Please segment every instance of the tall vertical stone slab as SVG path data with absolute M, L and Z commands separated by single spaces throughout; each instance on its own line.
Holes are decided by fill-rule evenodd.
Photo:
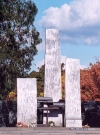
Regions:
M 81 112 L 81 104 L 80 89 L 80 63 L 78 59 L 76 59 L 66 58 L 65 74 L 65 115 L 66 127 L 82 127 Z
M 45 55 L 45 74 L 44 91 L 44 97 L 51 97 L 53 98 L 53 102 L 57 102 L 58 101 L 62 98 L 61 91 L 61 60 L 60 51 L 59 34 L 59 30 L 57 29 L 46 29 L 46 38 Z M 48 121 L 54 121 L 56 126 L 62 126 L 62 118 L 61 111 L 59 110 L 57 111 L 51 110 L 49 114 L 47 115 L 49 116 Z M 46 114 L 44 114 L 44 118 L 43 119 L 45 125 L 46 122 Z
M 57 29 L 46 29 L 46 40 L 45 55 L 45 77 L 44 92 L 44 96 L 47 97 L 52 97 L 54 102 L 56 102 L 60 99 L 62 98 L 61 93 L 61 61 L 60 50 L 59 35 L 59 30 Z
M 17 122 L 30 123 L 32 122 L 37 123 L 37 89 L 36 78 L 17 78 Z

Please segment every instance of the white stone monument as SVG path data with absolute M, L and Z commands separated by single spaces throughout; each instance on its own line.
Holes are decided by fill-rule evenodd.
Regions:
M 17 78 L 17 122 L 22 122 L 26 124 L 32 123 L 36 123 L 37 125 L 37 89 L 36 78 Z
M 60 50 L 59 35 L 59 30 L 57 29 L 46 29 L 46 43 L 45 50 L 46 48 L 45 53 L 45 76 L 44 91 L 44 97 L 52 97 L 54 102 L 60 101 L 58 100 L 62 98 L 61 89 L 61 61 Z
M 61 86 L 61 60 L 60 49 L 59 34 L 59 30 L 57 29 L 46 29 L 46 38 L 45 55 L 45 74 L 44 91 L 44 97 L 51 97 L 53 98 L 53 102 L 56 102 L 60 100 L 58 99 L 62 99 Z M 49 117 L 48 120 L 50 121 L 54 121 L 56 126 L 62 126 L 62 116 L 60 110 L 54 110 L 56 111 L 51 110 L 49 114 L 48 113 Z M 45 125 L 46 122 L 46 115 L 44 115 L 44 116 L 43 120 Z
M 66 58 L 65 74 L 65 119 L 66 127 L 82 127 L 81 112 L 81 104 L 80 89 L 80 63 L 78 59 Z

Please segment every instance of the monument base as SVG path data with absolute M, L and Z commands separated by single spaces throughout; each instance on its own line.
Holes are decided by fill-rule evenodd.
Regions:
M 78 127 L 82 128 L 82 120 L 66 120 L 66 127 Z
M 48 114 L 48 123 L 49 121 L 53 121 L 55 124 L 55 126 L 59 126 L 62 127 L 62 121 L 63 123 L 62 119 L 62 115 L 60 110 L 54 110 L 56 111 L 51 110 Z M 47 114 L 45 113 L 44 112 L 43 119 L 43 124 L 46 124 L 46 120 Z

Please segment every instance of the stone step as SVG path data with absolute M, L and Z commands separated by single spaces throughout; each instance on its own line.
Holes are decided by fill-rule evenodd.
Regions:
M 42 127 L 44 128 L 0 128 L 0 135 L 100 135 L 100 128 L 89 128 L 86 130 L 85 128 L 84 130 L 79 128 L 74 129 L 76 128 L 67 129 L 69 128 L 60 128 L 62 127 L 56 128 L 46 128 Z

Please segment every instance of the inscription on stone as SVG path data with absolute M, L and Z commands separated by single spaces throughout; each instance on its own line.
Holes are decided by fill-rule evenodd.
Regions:
M 47 97 L 52 97 L 55 102 L 62 98 L 61 93 L 61 69 L 60 50 L 59 35 L 59 30 L 57 29 L 46 29 L 46 45 L 45 49 L 46 47 L 45 54 L 45 77 L 44 92 L 44 96 Z
M 37 90 L 36 79 L 34 78 L 18 78 L 17 81 L 17 122 L 29 123 L 32 122 L 37 123 Z
M 65 80 L 65 111 L 66 123 L 66 127 L 82 127 L 81 114 L 81 105 L 80 90 L 80 64 L 78 59 L 74 59 L 68 58 L 66 59 Z

